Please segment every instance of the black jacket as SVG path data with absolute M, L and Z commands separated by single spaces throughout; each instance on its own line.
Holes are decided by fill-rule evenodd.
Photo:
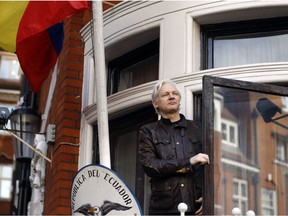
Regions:
M 184 202 L 189 206 L 187 212 L 193 213 L 200 207 L 195 205 L 195 200 L 202 196 L 202 188 L 203 172 L 200 165 L 192 166 L 190 164 L 190 158 L 198 153 L 202 151 L 201 132 L 201 127 L 199 123 L 187 119 L 181 114 L 181 120 L 171 123 L 169 119 L 162 118 L 158 121 L 144 126 L 140 129 L 139 138 L 139 158 L 144 170 L 147 175 L 151 177 L 151 193 L 149 209 L 149 214 L 164 214 L 178 213 L 180 214 L 177 208 L 179 203 Z

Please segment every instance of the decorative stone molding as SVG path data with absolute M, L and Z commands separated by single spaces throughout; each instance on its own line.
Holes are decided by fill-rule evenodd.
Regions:
M 28 205 L 28 215 L 42 215 L 43 211 L 44 198 L 45 184 L 45 170 L 46 166 L 45 159 L 37 154 L 34 154 L 34 156 L 31 161 L 31 167 L 30 182 L 32 190 L 31 200 L 30 201 Z M 46 155 L 47 153 L 47 145 L 45 141 L 45 136 L 41 134 L 36 134 L 34 141 L 34 147 L 43 154 Z

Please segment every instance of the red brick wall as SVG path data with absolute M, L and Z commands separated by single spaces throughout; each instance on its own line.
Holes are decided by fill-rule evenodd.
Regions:
M 59 214 L 70 214 L 70 191 L 73 178 L 78 169 L 79 137 L 81 110 L 81 100 L 83 69 L 83 60 L 84 46 L 79 31 L 84 25 L 83 14 L 72 17 L 65 21 L 65 36 L 63 48 L 60 56 L 58 60 L 58 73 L 57 80 L 53 97 L 52 104 L 48 119 L 48 123 L 56 125 L 56 142 L 48 147 L 48 157 L 52 160 L 52 164 L 46 163 L 46 171 L 44 215 Z M 51 74 L 44 84 L 42 89 L 41 96 L 47 97 L 50 84 Z M 43 113 L 46 102 L 41 100 L 39 110 Z

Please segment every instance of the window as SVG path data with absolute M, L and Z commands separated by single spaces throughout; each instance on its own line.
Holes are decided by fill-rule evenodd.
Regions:
M 248 195 L 247 182 L 246 180 L 238 179 L 234 179 L 233 182 L 233 201 L 234 207 L 237 207 L 241 209 L 242 213 L 246 212 L 248 209 Z
M 221 125 L 222 137 L 222 143 L 225 144 L 236 147 L 238 146 L 238 128 L 237 123 L 233 122 L 228 120 L 222 119 Z
M 0 199 L 9 199 L 11 198 L 11 194 L 12 178 L 12 171 L 13 173 L 12 165 L 0 165 Z
M 121 56 L 109 62 L 108 67 L 108 78 L 107 91 L 108 95 L 142 84 L 148 82 L 158 79 L 159 59 L 159 38 L 153 41 Z
M 288 113 L 288 97 L 283 97 L 281 98 L 283 107 L 282 110 L 283 112 Z
M 277 206 L 276 193 L 274 190 L 266 189 L 267 188 L 262 188 L 262 208 L 261 215 L 277 215 L 276 206 Z
M 277 144 L 277 159 L 282 160 L 280 161 L 285 161 L 285 143 L 283 141 L 279 141 Z
M 280 18 L 255 20 L 249 21 L 234 22 L 201 26 L 203 51 L 204 57 L 202 64 L 203 69 L 206 69 L 224 67 L 247 64 L 262 63 L 275 62 L 288 61 L 288 49 L 284 48 L 288 45 L 288 17 L 282 17 Z
M 286 156 L 287 146 L 285 137 L 284 137 L 280 135 L 278 135 L 276 139 L 277 139 L 276 154 L 277 159 L 281 161 L 285 161 L 287 160 Z
M 8 53 L 7 54 L 4 52 L 0 52 L 0 79 L 19 80 L 20 80 L 21 76 L 21 71 L 19 62 L 16 55 Z

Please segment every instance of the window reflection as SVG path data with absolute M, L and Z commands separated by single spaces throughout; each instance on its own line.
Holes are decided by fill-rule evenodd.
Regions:
M 247 199 L 248 201 L 247 194 L 247 181 L 240 179 L 234 179 L 233 181 L 234 189 L 233 200 L 234 206 L 238 206 L 241 210 L 242 212 L 246 212 L 247 210 Z
M 237 136 L 238 126 L 236 122 L 230 121 L 226 119 L 222 119 L 222 138 L 222 143 L 228 145 L 236 147 L 238 146 L 237 139 L 238 141 Z
M 215 110 L 214 141 L 215 148 L 214 153 L 214 160 L 220 163 L 215 162 L 214 170 L 215 194 L 214 192 L 215 208 L 215 214 L 220 215 L 229 215 L 234 207 L 238 207 L 244 215 L 250 209 L 260 215 L 287 215 L 288 212 L 286 195 L 288 190 L 287 179 L 288 168 L 287 155 L 288 132 L 287 127 L 288 123 L 283 102 L 288 101 L 281 96 L 244 90 L 221 87 L 216 87 L 214 100 Z M 257 102 L 262 98 L 265 98 L 274 104 L 281 112 L 273 112 L 269 117 L 270 121 L 264 118 L 256 107 Z M 220 120 L 221 124 L 221 131 L 217 125 Z
M 276 206 L 276 191 L 274 190 L 272 190 L 264 188 L 262 190 L 262 205 L 261 207 L 263 216 L 264 215 L 277 215 Z

